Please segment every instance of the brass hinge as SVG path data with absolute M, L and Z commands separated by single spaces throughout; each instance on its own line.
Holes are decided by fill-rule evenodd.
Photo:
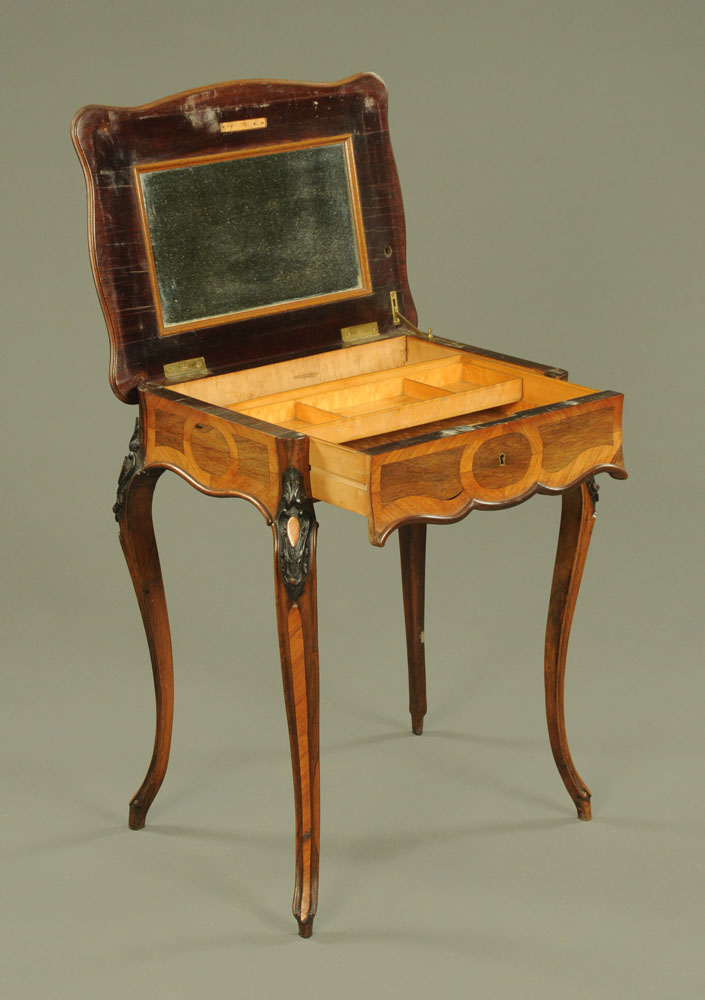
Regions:
M 170 381 L 183 380 L 188 378 L 199 377 L 208 373 L 204 357 L 199 357 L 179 361 L 163 365 L 164 376 Z
M 343 342 L 351 344 L 378 338 L 379 336 L 379 330 L 378 323 L 376 321 L 368 323 L 341 328 L 341 334 Z

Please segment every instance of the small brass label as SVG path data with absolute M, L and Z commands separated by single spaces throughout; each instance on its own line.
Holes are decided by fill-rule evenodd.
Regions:
M 199 357 L 171 363 L 163 366 L 164 374 L 168 380 L 172 380 L 204 374 L 208 371 L 207 370 L 204 357 Z
M 355 343 L 361 341 L 379 337 L 379 332 L 378 323 L 375 321 L 370 323 L 342 328 L 341 332 L 343 343 Z
M 253 118 L 251 119 L 244 119 L 225 122 L 220 122 L 220 132 L 225 133 L 262 129 L 267 127 L 267 118 Z

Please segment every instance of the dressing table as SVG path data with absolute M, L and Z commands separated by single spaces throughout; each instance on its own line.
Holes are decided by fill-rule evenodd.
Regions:
M 315 502 L 332 504 L 366 518 L 370 543 L 381 547 L 395 530 L 399 534 L 412 730 L 420 735 L 426 710 L 424 644 L 424 574 L 427 523 L 454 523 L 475 509 L 494 510 L 522 503 L 538 492 L 562 496 L 562 511 L 545 646 L 545 691 L 549 736 L 555 762 L 580 818 L 590 819 L 590 792 L 572 762 L 564 725 L 563 699 L 566 646 L 594 519 L 598 472 L 626 479 L 622 451 L 622 395 L 570 383 L 565 371 L 421 332 L 408 283 L 402 199 L 388 132 L 386 88 L 376 75 L 363 74 L 332 84 L 245 80 L 194 90 L 135 108 L 89 106 L 76 113 L 71 130 L 87 183 L 90 261 L 110 337 L 110 385 L 119 399 L 136 407 L 139 415 L 119 479 L 114 513 L 145 626 L 154 676 L 157 716 L 154 751 L 143 783 L 130 803 L 129 826 L 140 830 L 164 777 L 169 755 L 173 710 L 172 654 L 167 609 L 152 521 L 153 490 L 164 470 L 172 470 L 206 495 L 243 498 L 256 506 L 273 532 L 275 608 L 292 759 L 296 817 L 294 914 L 302 937 L 310 936 L 317 907 L 319 843 L 319 725 Z

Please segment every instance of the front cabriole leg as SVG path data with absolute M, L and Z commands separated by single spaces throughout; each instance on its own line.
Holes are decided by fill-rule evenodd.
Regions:
M 426 546 L 426 535 L 427 527 L 425 523 L 412 523 L 399 528 L 402 585 L 406 635 L 409 689 L 409 706 L 413 733 L 423 734 L 423 721 L 427 710 L 425 660 L 424 611 Z
M 594 478 L 589 479 L 563 494 L 561 522 L 549 608 L 545 649 L 545 700 L 550 744 L 558 770 L 575 805 L 580 819 L 587 820 L 591 818 L 591 792 L 575 768 L 570 753 L 566 732 L 564 712 L 564 683 L 566 656 L 573 615 L 595 518 L 595 504 L 597 500 L 597 487 Z
M 319 777 L 319 689 L 315 550 L 317 525 L 307 483 L 308 461 L 304 451 L 308 444 L 306 440 L 293 442 L 283 449 L 281 496 L 273 525 L 275 594 L 282 674 L 291 750 L 295 799 L 296 831 L 296 875 L 293 909 L 301 937 L 310 937 L 317 906 L 320 815 Z
M 151 658 L 156 698 L 156 727 L 153 753 L 145 778 L 130 804 L 129 825 L 131 829 L 140 829 L 145 826 L 146 814 L 162 783 L 167 769 L 171 740 L 174 694 L 171 637 L 164 590 L 152 519 L 152 502 L 155 485 L 163 469 L 143 469 L 143 453 L 138 419 L 119 479 L 117 497 L 113 510 L 120 529 L 120 541 L 131 576 L 143 620 Z

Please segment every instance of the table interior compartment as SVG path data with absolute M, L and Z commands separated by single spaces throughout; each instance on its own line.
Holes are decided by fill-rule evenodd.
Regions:
M 250 416 L 333 442 L 340 442 L 364 435 L 421 425 L 429 421 L 487 409 L 520 400 L 522 396 L 522 380 L 467 363 L 458 353 L 444 358 L 331 381 L 231 404 L 231 408 Z
M 460 421 L 481 423 L 513 415 L 524 410 L 590 394 L 593 390 L 546 376 L 543 372 L 510 359 L 491 358 L 432 340 L 422 340 L 402 335 L 345 348 L 182 382 L 178 389 L 183 394 L 271 424 L 300 432 L 322 443 L 370 447 L 377 439 L 398 440 L 422 427 L 446 428 Z

